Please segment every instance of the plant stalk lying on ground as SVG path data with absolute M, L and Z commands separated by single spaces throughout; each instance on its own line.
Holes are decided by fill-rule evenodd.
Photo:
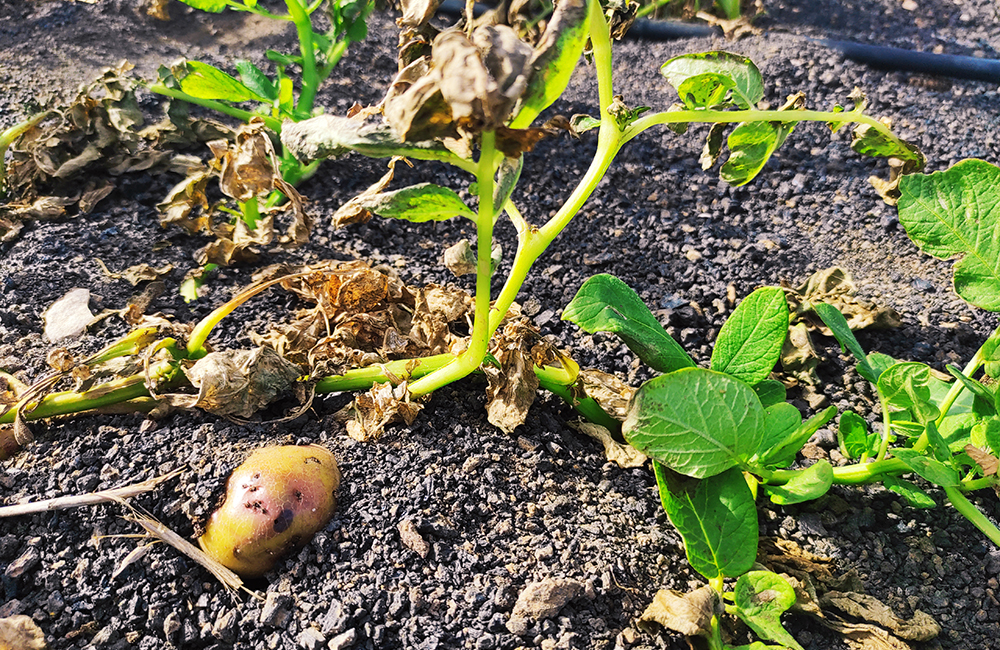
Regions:
M 256 69 L 244 66 L 242 83 L 206 65 L 189 63 L 175 90 L 165 82 L 152 89 L 174 96 L 181 92 L 211 107 L 220 99 L 194 93 L 209 78 L 216 86 L 238 83 L 228 101 L 239 101 L 237 91 L 271 102 L 263 124 L 282 133 L 282 161 L 306 170 L 323 158 L 355 152 L 372 157 L 442 161 L 474 176 L 475 210 L 452 189 L 425 183 L 387 192 L 392 173 L 337 212 L 338 223 L 367 220 L 372 214 L 417 222 L 466 217 L 477 227 L 476 279 L 471 331 L 463 351 L 413 358 L 382 358 L 378 364 L 326 374 L 310 358 L 307 371 L 275 355 L 265 360 L 287 377 L 282 389 L 309 382 L 316 393 L 374 388 L 368 401 L 382 411 L 376 430 L 411 401 L 473 373 L 499 365 L 501 376 L 512 370 L 490 351 L 533 264 L 580 211 L 624 144 L 658 124 L 681 130 L 691 123 L 712 124 L 702 156 L 706 168 L 715 164 L 727 146 L 730 153 L 719 173 L 733 186 L 750 182 L 800 121 L 820 121 L 835 129 L 855 123 L 851 147 L 862 154 L 889 157 L 894 175 L 878 189 L 888 198 L 900 198 L 900 212 L 937 210 L 922 194 L 945 190 L 904 176 L 922 168 L 922 154 L 893 134 L 888 125 L 865 114 L 865 97 L 855 91 L 853 110 L 805 111 L 803 95 L 794 95 L 778 110 L 757 110 L 764 93 L 761 75 L 749 59 L 720 51 L 668 60 L 660 69 L 682 102 L 660 113 L 628 106 L 612 87 L 612 26 L 618 16 L 595 1 L 563 0 L 530 45 L 508 26 L 471 21 L 438 34 L 404 3 L 404 25 L 413 39 L 401 48 L 401 71 L 380 107 L 348 117 L 310 117 L 316 84 L 342 51 L 325 41 L 323 63 L 316 62 L 316 35 L 305 29 L 312 7 L 288 0 L 289 16 L 299 31 L 302 57 L 279 60 L 278 83 L 258 79 Z M 804 422 L 779 383 L 768 379 L 788 331 L 788 308 L 781 289 L 762 288 L 746 298 L 719 334 L 710 369 L 700 369 L 628 289 L 608 275 L 591 278 L 563 315 L 588 330 L 617 332 L 644 361 L 663 374 L 642 386 L 630 402 L 623 428 L 627 440 L 653 458 L 665 508 L 684 538 L 692 566 L 709 580 L 714 601 L 702 630 L 712 648 L 725 648 L 715 610 L 725 597 L 723 579 L 737 577 L 731 610 L 764 638 L 799 648 L 776 620 L 789 605 L 787 582 L 770 572 L 749 572 L 757 552 L 755 493 L 761 489 L 777 504 L 790 504 L 823 496 L 832 484 L 880 482 L 921 506 L 932 498 L 899 476 L 914 473 L 942 487 L 953 505 L 998 544 L 1000 533 L 963 495 L 968 491 L 995 485 L 995 456 L 1000 449 L 1000 397 L 971 376 L 982 366 L 997 363 L 995 334 L 949 388 L 931 376 L 927 367 L 863 353 L 836 309 L 817 303 L 813 309 L 859 360 L 859 372 L 877 386 L 883 411 L 883 432 L 873 435 L 859 416 L 846 413 L 840 417 L 841 450 L 859 463 L 835 469 L 824 460 L 805 469 L 788 469 L 802 445 L 836 414 L 832 407 Z M 10 402 L 0 419 L 24 434 L 27 421 L 138 399 L 137 411 L 166 399 L 163 392 L 191 384 L 208 394 L 198 365 L 209 361 L 207 341 L 214 327 L 247 299 L 271 286 L 322 274 L 305 271 L 260 282 L 213 312 L 187 334 L 187 344 L 144 334 L 80 364 L 68 364 Z M 592 163 L 562 206 L 541 227 L 529 223 L 512 197 L 527 152 L 558 125 L 577 134 L 597 128 L 597 146 Z M 597 79 L 599 115 L 532 127 L 537 117 L 562 94 L 587 43 Z M 526 360 L 538 384 L 566 398 L 587 417 L 615 431 L 617 424 L 590 396 L 581 396 L 577 366 L 568 358 L 539 362 Z M 94 370 L 111 359 L 141 355 L 144 371 L 87 389 L 50 393 L 56 383 L 82 366 Z M 519 238 L 511 269 L 495 299 L 491 292 L 493 229 L 501 214 L 512 220 Z M 301 65 L 304 85 L 294 105 L 282 65 Z M 260 399 L 240 410 L 212 411 L 236 418 L 247 417 L 268 402 Z M 255 10 L 255 5 L 203 0 L 193 6 Z M 929 252 L 946 256 L 969 250 L 935 244 Z M 263 354 L 240 360 L 243 370 L 265 362 Z M 783 596 L 762 607 L 758 596 L 770 590 Z M 174 395 L 171 404 L 195 404 L 186 397 Z M 970 291 L 984 293 L 973 277 Z M 257 207 L 245 202 L 245 216 Z

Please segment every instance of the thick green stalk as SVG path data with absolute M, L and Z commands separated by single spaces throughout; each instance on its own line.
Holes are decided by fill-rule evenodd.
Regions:
M 477 221 L 477 268 L 474 322 L 468 349 L 456 358 L 454 362 L 416 382 L 410 388 L 411 394 L 417 396 L 429 393 L 464 377 L 480 366 L 488 350 L 488 344 L 494 330 L 491 326 L 490 311 L 492 264 L 492 235 L 495 209 L 493 195 L 495 164 L 495 132 L 489 131 L 481 133 L 481 148 L 477 171 L 479 202 Z
M 151 92 L 178 99 L 229 115 L 245 122 L 249 122 L 254 117 L 262 119 L 267 127 L 276 133 L 281 133 L 281 120 L 262 113 L 243 110 L 218 101 L 198 98 L 176 89 L 170 88 L 162 84 L 151 84 L 148 88 Z
M 317 73 L 313 38 L 314 34 L 311 19 L 304 5 L 298 0 L 285 0 L 289 13 L 296 28 L 302 56 L 302 86 L 296 108 L 302 113 L 311 114 L 319 84 L 319 77 Z
M 1000 547 L 1000 531 L 979 509 L 975 507 L 959 489 L 955 487 L 945 487 L 944 490 L 947 496 L 957 511 L 964 516 L 993 542 L 996 546 Z

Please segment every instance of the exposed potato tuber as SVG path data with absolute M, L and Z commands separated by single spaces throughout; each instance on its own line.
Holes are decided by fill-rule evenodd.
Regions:
M 210 516 L 204 534 L 197 540 L 203 550 L 224 565 L 244 577 L 259 576 L 270 570 L 283 555 L 301 547 L 331 519 L 336 503 L 335 492 L 340 482 L 340 473 L 332 453 L 319 445 L 266 447 L 253 452 L 228 478 L 224 503 Z

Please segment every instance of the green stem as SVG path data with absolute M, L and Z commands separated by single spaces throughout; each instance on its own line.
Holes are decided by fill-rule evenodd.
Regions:
M 888 449 L 889 442 L 891 434 L 891 419 L 888 406 L 881 391 L 876 387 L 883 418 L 883 429 L 879 449 L 876 458 L 876 462 L 885 459 Z
M 181 100 L 220 112 L 238 119 L 244 122 L 248 122 L 255 117 L 262 119 L 267 127 L 276 133 L 281 133 L 281 120 L 262 113 L 243 110 L 218 101 L 198 98 L 176 89 L 158 83 L 148 86 L 149 91 L 169 97 Z
M 944 487 L 944 491 L 952 504 L 958 512 L 964 516 L 993 542 L 996 546 L 1000 547 L 1000 530 L 975 506 L 966 497 L 957 487 Z
M 66 391 L 49 395 L 42 399 L 34 408 L 21 412 L 24 419 L 29 421 L 82 412 L 115 404 L 150 395 L 143 373 L 103 384 L 85 392 Z M 174 386 L 183 381 L 183 373 L 178 373 L 176 367 L 171 361 L 164 361 L 152 366 L 150 373 L 153 380 L 161 380 L 158 387 L 167 388 Z M 12 410 L 0 416 L 0 423 L 9 423 L 14 421 L 16 412 Z
M 317 73 L 313 38 L 314 34 L 311 19 L 304 5 L 298 0 L 286 0 L 286 4 L 293 22 L 296 27 L 302 58 L 302 85 L 300 95 L 296 107 L 298 112 L 309 115 L 312 111 L 319 83 L 319 77 Z
M 789 111 L 752 109 L 731 111 L 703 109 L 690 109 L 655 113 L 643 116 L 631 123 L 624 131 L 623 144 L 652 126 L 679 123 L 731 123 L 765 121 L 789 124 L 807 121 L 814 121 L 840 124 L 855 123 L 868 125 L 893 142 L 903 147 L 902 142 L 888 127 L 878 120 L 867 115 L 853 111 L 837 113 L 811 110 L 793 110 Z
M 325 80 L 347 52 L 350 42 L 346 40 L 339 41 L 332 47 L 328 53 L 326 62 L 319 70 L 318 76 L 320 81 Z
M 487 353 L 489 341 L 495 328 L 491 327 L 490 310 L 492 266 L 492 235 L 494 220 L 493 192 L 495 167 L 495 132 L 489 131 L 481 133 L 481 149 L 477 169 L 477 179 L 479 198 L 477 221 L 477 268 L 474 322 L 468 349 L 456 358 L 454 362 L 434 373 L 414 383 L 410 388 L 411 394 L 415 396 L 426 394 L 462 378 L 478 368 Z
M 251 230 L 256 230 L 260 215 L 257 197 L 253 197 L 245 202 L 238 202 L 242 215 L 242 219 Z

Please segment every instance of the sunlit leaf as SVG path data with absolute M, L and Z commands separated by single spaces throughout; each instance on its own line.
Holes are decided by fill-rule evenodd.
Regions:
M 765 380 L 778 361 L 788 331 L 789 313 L 783 290 L 775 287 L 765 287 L 756 290 L 743 300 L 722 327 L 716 340 L 711 359 L 711 369 L 731 375 L 751 385 Z
M 901 461 L 912 471 L 928 481 L 942 487 L 956 487 L 960 481 L 960 477 L 955 469 L 937 460 L 928 457 L 918 451 L 911 449 L 900 448 L 892 450 L 892 455 Z
M 869 433 L 867 423 L 862 417 L 852 411 L 845 411 L 840 418 L 838 430 L 838 441 L 841 453 L 848 459 L 856 459 L 873 450 L 870 443 L 872 439 Z
M 215 67 L 198 61 L 190 61 L 185 64 L 187 75 L 178 80 L 181 91 L 200 99 L 220 100 L 232 102 L 256 101 L 267 102 L 268 99 L 257 94 L 240 81 Z
M 693 479 L 679 475 L 659 463 L 653 463 L 663 506 L 673 524 L 683 539 L 688 560 L 693 568 L 709 580 L 720 576 L 735 577 L 749 570 L 756 559 L 758 540 L 757 512 L 752 494 L 742 473 L 737 467 L 706 479 Z
M 744 109 L 751 109 L 763 96 L 763 84 L 761 75 L 755 64 L 748 57 L 726 52 L 718 51 L 680 56 L 669 60 L 661 66 L 661 73 L 677 91 L 682 101 L 689 108 L 711 108 L 734 104 Z
M 782 443 L 773 446 L 759 456 L 759 463 L 765 467 L 786 467 L 793 462 L 797 453 L 816 431 L 828 423 L 836 414 L 837 410 L 835 406 L 829 406 L 824 410 L 814 415 L 800 424 Z
M 659 372 L 667 372 L 696 365 L 675 340 L 667 333 L 634 291 L 619 279 L 607 274 L 599 274 L 588 279 L 562 313 L 562 319 L 572 322 L 591 334 L 600 331 L 617 333 L 643 362 Z
M 963 160 L 945 171 L 904 176 L 900 182 L 899 218 L 908 235 L 923 252 L 941 259 L 961 256 L 954 266 L 954 287 L 959 296 L 975 306 L 992 311 L 1000 311 L 1000 168 L 981 160 Z
M 824 303 L 813 304 L 813 308 L 827 326 L 841 345 L 842 349 L 847 349 L 854 355 L 857 361 L 857 369 L 860 375 L 872 383 L 876 383 L 878 378 L 868 361 L 860 344 L 855 337 L 842 313 L 834 306 Z
M 751 571 L 738 578 L 733 592 L 737 616 L 742 620 L 761 638 L 780 643 L 791 650 L 804 650 L 781 624 L 781 615 L 796 603 L 795 589 L 782 577 L 770 571 Z
M 181 2 L 199 10 L 214 13 L 219 13 L 225 10 L 228 4 L 225 0 L 180 0 Z
M 936 507 L 936 502 L 924 491 L 911 482 L 892 476 L 886 475 L 882 480 L 883 486 L 891 491 L 896 493 L 903 497 L 910 506 L 923 509 Z
M 679 473 L 698 478 L 713 476 L 733 466 L 744 465 L 757 453 L 764 437 L 765 414 L 755 393 L 745 384 L 724 374 L 698 368 L 685 368 L 653 379 L 643 384 L 633 397 L 622 429 L 627 441 L 645 454 Z
M 249 61 L 242 60 L 236 62 L 235 66 L 240 75 L 240 78 L 244 85 L 252 92 L 270 101 L 274 101 L 278 99 L 278 90 L 274 83 L 259 68 Z
M 763 486 L 772 502 L 781 505 L 788 505 L 813 500 L 825 495 L 833 484 L 833 470 L 829 462 L 825 460 L 819 460 L 808 468 L 797 472 L 793 478 L 783 485 Z

